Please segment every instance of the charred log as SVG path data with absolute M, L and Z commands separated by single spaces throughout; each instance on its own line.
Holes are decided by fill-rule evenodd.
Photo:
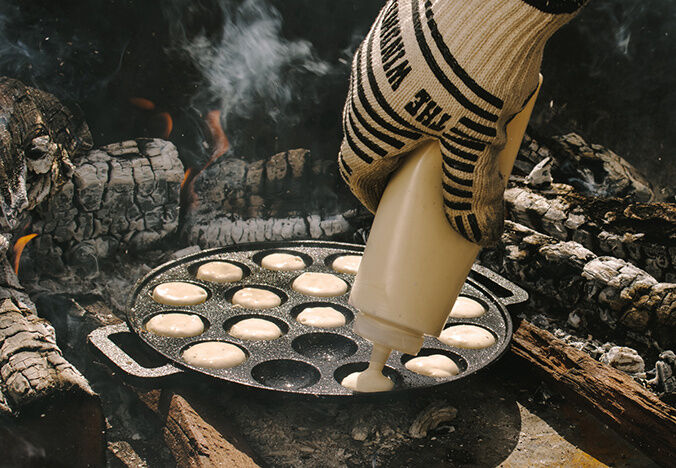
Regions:
M 673 347 L 676 334 L 676 283 L 660 283 L 646 272 L 622 259 L 597 255 L 579 243 L 572 241 L 562 241 L 519 224 L 507 221 L 501 244 L 496 249 L 484 249 L 479 256 L 481 263 L 504 275 L 529 290 L 536 308 L 544 309 L 564 317 L 569 316 L 588 326 L 591 331 L 599 330 L 605 333 L 626 329 L 637 332 L 636 337 L 647 341 L 647 331 L 665 348 Z
M 340 187 L 327 188 L 327 182 L 335 183 L 335 178 L 329 177 L 333 161 L 313 161 L 308 150 L 296 149 L 274 155 L 270 158 L 249 163 L 243 160 L 230 158 L 220 160 L 200 173 L 192 185 L 194 203 L 186 208 L 187 213 L 182 228 L 184 236 L 189 243 L 207 247 L 247 242 L 312 238 L 330 238 L 347 234 L 356 230 L 351 220 L 365 216 L 365 212 L 354 205 L 341 206 L 336 194 Z
M 630 163 L 612 151 L 598 144 L 589 144 L 580 136 L 574 133 L 560 136 L 534 139 L 529 136 L 525 137 L 515 165 L 514 174 L 524 176 L 528 175 L 538 163 L 547 158 L 551 158 L 551 172 L 555 181 L 573 186 L 579 194 L 590 197 L 624 198 L 632 202 L 648 202 L 656 198 L 651 184 Z
M 24 457 L 27 446 L 38 459 L 34 462 L 50 460 L 82 466 L 99 464 L 103 461 L 105 446 L 103 434 L 105 424 L 100 402 L 84 377 L 63 356 L 57 345 L 54 330 L 50 324 L 36 315 L 34 305 L 23 291 L 6 258 L 7 241 L 2 237 L 3 245 L 0 258 L 0 298 L 0 417 L 12 430 L 0 431 L 0 443 L 5 457 Z
M 183 177 L 183 168 L 174 145 L 166 141 L 138 139 L 114 144 L 91 151 L 81 157 L 75 165 L 72 180 L 67 181 L 57 192 L 34 211 L 32 229 L 40 235 L 33 241 L 32 252 L 50 265 L 50 271 L 62 272 L 66 265 L 73 265 L 86 275 L 98 274 L 98 260 L 112 257 L 122 251 L 145 249 L 175 232 L 178 226 L 180 185 Z
M 92 146 L 91 136 L 85 122 L 80 118 L 76 117 L 53 96 L 44 92 L 27 86 L 16 80 L 0 76 L 0 209 L 1 213 L 0 226 L 5 231 L 15 228 L 20 214 L 24 210 L 33 208 L 69 179 L 73 171 L 73 165 L 78 155 Z
M 647 271 L 659 280 L 676 281 L 676 203 L 629 203 L 624 199 L 587 197 L 576 192 L 570 185 L 554 184 L 546 190 L 535 190 L 518 182 L 504 192 L 507 212 L 510 219 L 563 241 L 574 241 L 597 253 L 609 255 L 626 260 Z

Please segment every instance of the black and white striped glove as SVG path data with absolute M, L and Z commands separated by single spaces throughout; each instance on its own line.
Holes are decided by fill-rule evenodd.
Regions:
M 491 245 L 498 241 L 503 228 L 503 186 L 496 157 L 506 141 L 505 125 L 524 105 L 537 86 L 543 51 L 547 39 L 560 27 L 572 19 L 587 0 L 390 0 L 386 4 L 354 57 L 349 92 L 343 114 L 344 137 L 338 158 L 340 171 L 353 192 L 370 211 L 375 211 L 390 175 L 401 163 L 401 156 L 430 139 L 439 140 L 443 158 L 442 188 L 446 215 L 452 227 L 470 241 L 483 245 Z

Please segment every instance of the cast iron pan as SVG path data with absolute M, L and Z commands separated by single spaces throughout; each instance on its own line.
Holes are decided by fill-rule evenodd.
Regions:
M 332 271 L 331 264 L 336 257 L 347 254 L 362 254 L 363 246 L 344 243 L 317 241 L 291 241 L 271 243 L 252 243 L 203 251 L 162 265 L 154 269 L 136 284 L 128 304 L 128 326 L 147 344 L 169 360 L 171 364 L 153 371 L 155 376 L 187 370 L 207 375 L 220 380 L 257 388 L 289 393 L 323 396 L 353 396 L 354 392 L 341 386 L 338 382 L 349 373 L 366 369 L 372 345 L 352 331 L 352 322 L 357 311 L 347 304 L 349 292 L 339 297 L 319 298 L 306 296 L 293 290 L 290 283 L 304 271 L 333 273 L 351 285 L 355 276 Z M 445 354 L 457 363 L 461 371 L 457 376 L 439 379 L 418 375 L 406 369 L 403 365 L 411 356 L 394 351 L 387 362 L 384 372 L 395 382 L 394 393 L 443 385 L 465 378 L 492 363 L 504 353 L 511 339 L 512 325 L 506 306 L 523 302 L 528 298 L 524 290 L 485 268 L 475 265 L 460 294 L 477 300 L 489 310 L 477 319 L 449 319 L 448 324 L 474 324 L 488 329 L 496 338 L 496 343 L 487 349 L 473 350 L 450 347 L 431 337 L 426 337 L 420 355 Z M 192 366 L 182 360 L 180 353 L 193 343 L 218 339 L 241 347 L 249 358 L 239 367 L 227 369 L 209 369 Z M 202 335 L 190 338 L 171 338 L 155 335 L 145 330 L 145 323 L 154 315 L 168 312 L 187 312 L 199 315 L 207 327 Z M 154 286 L 168 281 L 185 281 L 197 284 L 209 291 L 209 296 L 205 303 L 193 306 L 167 306 L 152 300 Z M 237 320 L 254 316 L 264 318 L 277 323 L 285 334 L 274 341 L 247 341 L 232 337 L 226 332 Z M 252 310 L 233 306 L 230 299 L 236 290 L 246 286 L 262 287 L 275 291 L 282 299 L 282 304 L 276 308 Z M 346 325 L 332 329 L 313 328 L 296 322 L 295 316 L 306 306 L 329 305 L 341 311 L 347 319 Z M 200 264 L 215 260 L 232 262 L 244 270 L 243 280 L 234 283 L 220 284 L 196 280 L 195 273 Z M 301 271 L 281 272 L 263 269 L 259 263 L 265 255 L 276 252 L 288 252 L 302 257 L 308 267 Z

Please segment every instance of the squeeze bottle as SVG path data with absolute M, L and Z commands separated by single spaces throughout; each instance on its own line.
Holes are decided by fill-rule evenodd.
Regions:
M 392 349 L 414 355 L 420 350 L 425 335 L 439 336 L 481 246 L 467 240 L 450 227 L 444 214 L 441 181 L 442 156 L 437 141 L 423 145 L 410 153 L 401 167 L 394 173 L 381 198 L 349 301 L 359 311 L 354 323 L 354 332 L 374 343 L 374 351 Z M 506 127 L 507 141 L 499 156 L 499 168 L 506 186 L 543 79 L 540 75 L 540 82 L 536 91 L 525 106 Z

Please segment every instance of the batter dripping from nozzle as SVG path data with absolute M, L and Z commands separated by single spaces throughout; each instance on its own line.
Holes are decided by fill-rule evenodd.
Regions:
M 388 391 L 392 389 L 394 385 L 393 381 L 382 373 L 385 364 L 391 352 L 391 349 L 375 344 L 374 344 L 368 368 L 361 372 L 355 372 L 348 375 L 341 381 L 341 385 L 354 391 L 365 392 L 375 392 Z
M 426 334 L 438 337 L 481 246 L 492 246 L 499 240 L 503 226 L 503 193 L 540 86 L 539 73 L 545 43 L 554 32 L 575 16 L 587 0 L 389 0 L 355 55 L 349 91 L 343 115 L 344 137 L 338 157 L 339 172 L 362 203 L 376 215 L 349 302 L 360 311 L 354 322 L 354 331 L 375 344 L 370 366 L 359 377 L 348 376 L 343 384 L 362 392 L 383 390 L 381 369 L 391 348 L 416 356 Z

